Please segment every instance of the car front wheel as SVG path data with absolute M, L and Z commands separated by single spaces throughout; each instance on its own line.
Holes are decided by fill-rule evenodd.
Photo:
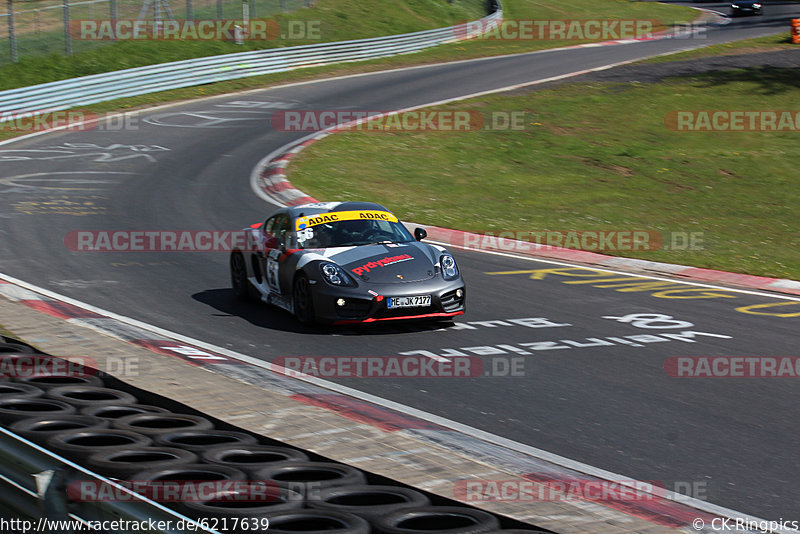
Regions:
M 243 254 L 239 252 L 235 252 L 231 254 L 230 263 L 230 267 L 231 281 L 235 296 L 238 300 L 245 301 L 249 299 L 250 293 L 249 282 L 247 278 L 246 266 Z
M 293 301 L 294 313 L 298 321 L 306 325 L 312 325 L 315 319 L 314 315 L 312 295 L 311 294 L 311 287 L 308 279 L 305 275 L 301 274 L 296 277 L 294 282 L 293 293 Z

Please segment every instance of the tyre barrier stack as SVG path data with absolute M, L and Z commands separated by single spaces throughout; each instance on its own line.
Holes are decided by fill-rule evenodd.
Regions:
M 221 532 L 241 532 L 355 534 L 482 533 L 549 532 L 457 502 L 407 487 L 385 478 L 286 445 L 266 437 L 255 435 L 204 415 L 174 401 L 132 387 L 111 376 L 89 368 L 72 376 L 47 372 L 58 359 L 36 351 L 28 345 L 0 336 L 0 424 L 13 432 L 97 473 L 120 483 L 188 517 L 208 524 Z M 73 502 L 86 497 L 80 487 L 70 484 L 65 492 Z M 34 368 L 36 373 L 19 372 Z

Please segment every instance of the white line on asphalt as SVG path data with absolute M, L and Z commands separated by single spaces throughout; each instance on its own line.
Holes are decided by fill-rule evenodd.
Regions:
M 574 268 L 581 268 L 635 277 L 664 281 L 713 289 L 730 291 L 740 293 L 800 302 L 800 296 L 787 295 L 763 291 L 744 289 L 726 286 L 667 277 L 612 269 L 596 265 L 573 263 L 531 256 L 519 255 L 506 252 L 477 249 L 455 245 L 448 243 L 430 240 L 430 242 L 457 249 L 532 261 Z
M 647 485 L 635 482 L 631 478 L 592 466 L 521 443 L 393 401 L 315 377 L 285 375 L 311 384 L 435 424 L 494 445 L 518 452 L 578 472 L 605 480 L 609 480 L 641 491 Z M 124 316 L 97 307 L 0 273 L 0 279 L 40 294 L 116 320 L 123 323 L 178 341 L 199 347 L 261 368 L 280 373 L 284 369 L 265 361 L 199 340 L 173 332 Z M 665 489 L 657 488 L 655 495 L 689 506 L 707 513 L 735 519 L 739 518 L 745 521 L 767 522 L 761 519 Z M 791 531 L 777 528 L 774 532 L 789 534 Z

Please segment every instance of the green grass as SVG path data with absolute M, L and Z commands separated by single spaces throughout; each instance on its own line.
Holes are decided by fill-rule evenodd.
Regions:
M 439 46 L 417 53 L 373 60 L 302 69 L 156 93 L 84 106 L 81 110 L 99 113 L 144 109 L 161 104 L 326 77 L 378 71 L 394 68 L 557 47 L 576 43 L 561 41 L 496 41 L 476 40 Z M 122 42 L 79 53 L 69 58 L 56 54 L 44 57 L 29 57 L 17 64 L 0 67 L 0 90 L 160 62 L 240 51 L 245 48 L 226 42 L 205 42 Z M 369 5 L 369 13 L 361 13 L 362 20 L 377 20 L 369 34 L 343 33 L 331 34 L 332 21 L 348 10 L 349 1 L 363 9 L 365 4 L 349 0 L 321 0 L 311 8 L 285 15 L 292 20 L 322 20 L 322 16 L 314 10 L 323 10 L 326 23 L 320 23 L 324 36 L 335 40 L 394 33 L 445 26 L 482 16 L 483 0 L 456 0 L 457 10 L 440 12 L 434 21 L 426 4 L 445 0 L 409 0 L 407 4 L 398 0 L 377 0 Z M 610 18 L 629 19 L 640 18 L 679 22 L 693 18 L 696 12 L 688 8 L 648 2 L 631 2 L 627 0 L 574 0 L 566 9 L 541 0 L 503 0 L 505 19 L 569 19 Z M 30 132 L 13 130 L 9 124 L 0 124 L 0 141 Z M 398 9 L 408 13 L 405 23 L 397 23 L 404 18 L 396 14 Z M 425 22 L 421 22 L 417 13 L 426 13 Z
M 636 63 L 658 63 L 689 60 L 704 57 L 743 54 L 783 50 L 797 49 L 798 45 L 792 44 L 789 32 L 782 34 L 778 34 L 717 45 L 646 59 Z
M 483 0 L 461 0 L 451 3 L 444 0 L 372 0 L 365 2 L 354 0 L 320 0 L 313 7 L 271 17 L 285 30 L 289 21 L 313 21 L 318 25 L 321 39 L 301 39 L 279 38 L 267 41 L 247 41 L 242 46 L 228 41 L 123 41 L 79 52 L 71 56 L 55 53 L 44 56 L 21 56 L 19 63 L 0 66 L 0 90 L 158 63 L 266 48 L 274 48 L 371 37 L 429 29 L 450 25 L 460 21 L 481 18 L 485 13 Z
M 800 132 L 676 132 L 665 127 L 665 115 L 672 110 L 797 109 L 800 93 L 796 69 L 759 68 L 667 79 L 664 83 L 574 83 L 514 96 L 495 96 L 449 104 L 439 109 L 478 110 L 484 113 L 522 111 L 526 114 L 524 131 L 428 132 L 348 132 L 329 137 L 303 151 L 290 167 L 290 179 L 299 188 L 321 200 L 368 200 L 386 203 L 405 220 L 477 232 L 553 230 L 650 230 L 662 232 L 704 232 L 704 250 L 680 251 L 622 252 L 624 256 L 775 277 L 800 279 L 800 237 L 795 226 L 800 217 L 800 190 L 797 186 L 797 163 L 800 159 Z
M 250 42 L 240 45 L 225 41 L 124 41 L 79 52 L 70 57 L 55 53 L 45 56 L 22 56 L 19 63 L 0 66 L 0 90 L 158 63 L 264 48 L 283 47 L 320 42 L 321 41 L 277 39 L 265 42 Z M 284 28 L 288 20 L 301 21 L 319 21 L 322 41 L 335 41 L 388 35 L 442 27 L 479 18 L 485 14 L 485 2 L 481 0 L 456 0 L 451 3 L 444 0 L 373 0 L 366 2 L 355 0 L 320 0 L 312 7 L 273 17 Z M 556 4 L 542 0 L 505 0 L 504 5 L 506 19 L 657 19 L 667 24 L 690 20 L 696 15 L 695 11 L 685 7 L 624 0 L 574 0 L 567 4 Z M 442 46 L 425 52 L 398 57 L 383 65 L 404 65 L 505 54 L 574 44 L 580 41 L 515 41 L 475 40 Z M 254 81 L 262 85 L 273 77 L 262 77 Z

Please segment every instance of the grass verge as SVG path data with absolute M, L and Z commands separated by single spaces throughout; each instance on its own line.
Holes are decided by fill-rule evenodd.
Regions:
M 799 132 L 678 132 L 665 127 L 665 116 L 673 110 L 795 110 L 800 94 L 796 69 L 761 68 L 715 72 L 697 76 L 669 78 L 660 83 L 570 83 L 514 96 L 493 96 L 449 104 L 438 109 L 482 111 L 485 117 L 494 112 L 524 111 L 525 130 L 454 132 L 352 131 L 331 136 L 311 146 L 292 162 L 290 178 L 295 186 L 322 200 L 374 200 L 392 207 L 405 220 L 476 232 L 564 230 L 648 230 L 660 232 L 703 232 L 703 250 L 669 250 L 605 252 L 623 256 L 774 277 L 800 279 L 800 237 L 795 228 L 800 216 L 800 190 L 796 185 L 797 163 L 800 159 Z
M 291 21 L 312 21 L 319 26 L 321 40 L 298 40 L 285 38 L 239 45 L 226 41 L 124 41 L 83 51 L 68 57 L 60 54 L 41 56 L 23 56 L 19 63 L 0 66 L 0 90 L 26 86 L 58 80 L 158 63 L 257 49 L 272 48 L 390 35 L 448 26 L 467 20 L 475 20 L 485 15 L 485 0 L 459 0 L 453 3 L 442 0 L 373 0 L 367 3 L 351 0 L 321 0 L 312 7 L 273 17 L 282 29 Z M 696 12 L 688 7 L 624 0 L 575 0 L 563 5 L 541 0 L 506 0 L 503 5 L 506 19 L 658 19 L 666 25 L 693 19 Z M 388 62 L 388 66 L 401 65 L 505 54 L 573 44 L 585 41 L 477 40 L 447 45 L 417 54 L 405 55 Z M 263 85 L 270 77 L 251 80 Z
M 797 49 L 797 45 L 792 44 L 790 33 L 786 33 L 716 45 L 642 60 L 637 64 L 648 63 L 660 63 L 687 60 L 705 57 L 734 55 L 793 49 Z
M 106 102 L 82 107 L 83 112 L 104 113 L 142 109 L 162 104 L 333 76 L 341 76 L 404 67 L 557 47 L 575 43 L 562 41 L 493 41 L 478 40 L 439 46 L 422 52 L 380 59 L 296 70 L 156 93 Z M 100 48 L 68 58 L 58 55 L 41 58 L 29 58 L 18 64 L 0 68 L 0 90 L 151 63 L 243 50 L 230 43 L 222 42 L 153 42 L 137 43 L 125 42 Z M 605 19 L 659 18 L 665 21 L 681 22 L 694 17 L 696 11 L 683 7 L 647 2 L 631 2 L 627 0 L 576 0 L 568 6 L 557 6 L 543 0 L 502 0 L 506 19 Z M 0 140 L 7 140 L 30 132 L 16 129 L 12 123 L 0 123 Z M 380 27 L 382 32 L 395 33 L 425 28 L 408 24 L 402 27 L 385 24 Z M 325 2 L 335 5 L 339 0 L 322 0 L 302 15 L 313 21 L 311 9 L 327 9 Z M 441 26 L 458 22 L 450 17 L 427 21 L 429 26 Z M 480 11 L 459 20 L 478 18 Z M 379 8 L 375 14 L 363 17 L 381 17 Z M 326 17 L 335 19 L 337 10 Z M 392 0 L 392 8 L 397 9 L 397 2 Z M 143 45 L 145 52 L 134 47 Z M 293 12 L 292 17 L 301 15 Z

